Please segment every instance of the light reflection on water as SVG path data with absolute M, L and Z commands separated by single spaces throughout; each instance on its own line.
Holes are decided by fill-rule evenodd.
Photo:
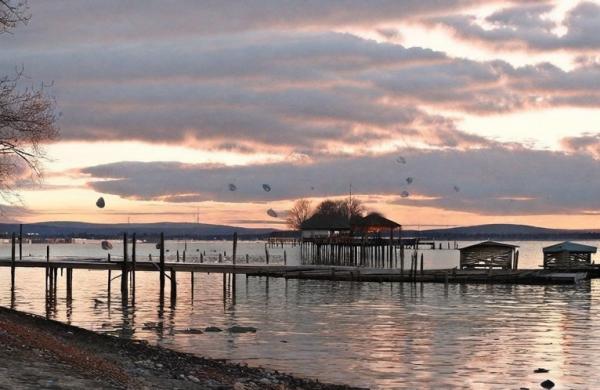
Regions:
M 243 361 L 328 381 L 383 388 L 465 387 L 470 388 L 537 388 L 541 381 L 550 377 L 561 388 L 589 388 L 600 381 L 600 373 L 593 367 L 600 355 L 600 315 L 598 311 L 600 280 L 577 286 L 452 285 L 422 284 L 363 283 L 253 278 L 238 277 L 236 305 L 228 298 L 224 304 L 221 275 L 196 274 L 194 301 L 191 301 L 189 273 L 178 273 L 178 298 L 173 307 L 168 297 L 162 310 L 158 303 L 158 274 L 137 272 L 136 307 L 122 307 L 118 280 L 113 282 L 111 301 L 107 299 L 106 272 L 74 270 L 73 301 L 67 303 L 64 278 L 59 279 L 58 298 L 55 306 L 46 311 L 43 270 L 17 269 L 16 309 L 39 314 L 98 331 L 147 340 L 180 350 L 210 357 Z M 188 334 L 185 329 L 215 326 L 225 329 L 234 325 L 251 326 L 258 328 L 257 334 L 206 333 Z M 0 271 L 0 304 L 10 306 L 9 269 Z M 536 367 L 551 369 L 549 374 L 533 374 Z

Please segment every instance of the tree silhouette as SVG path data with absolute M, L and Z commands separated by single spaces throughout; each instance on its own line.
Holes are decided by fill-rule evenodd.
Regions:
M 44 159 L 43 144 L 56 138 L 58 134 L 53 100 L 46 95 L 43 86 L 38 88 L 28 87 L 22 87 L 19 82 L 23 77 L 23 70 L 17 70 L 14 76 L 0 76 L 0 194 L 6 201 L 11 197 L 13 185 L 19 177 L 29 171 L 35 176 L 40 176 L 41 161 Z M 0 0 L 0 34 L 8 32 L 18 24 L 28 22 L 27 5 L 25 1 Z

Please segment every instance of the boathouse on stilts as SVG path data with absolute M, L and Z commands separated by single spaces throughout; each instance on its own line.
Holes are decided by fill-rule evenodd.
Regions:
M 303 264 L 337 265 L 391 268 L 397 265 L 398 259 L 398 249 L 402 248 L 401 239 L 401 225 L 376 213 L 372 213 L 364 217 L 354 217 L 349 220 L 341 216 L 316 214 L 304 222 L 301 227 L 301 259 Z
M 544 257 L 543 264 L 544 269 L 558 269 L 565 270 L 590 267 L 593 265 L 591 255 L 597 252 L 597 248 L 595 247 L 566 241 L 562 243 L 557 244 L 543 248 Z
M 518 246 L 509 244 L 492 241 L 487 241 L 461 248 L 460 251 L 460 269 L 491 269 L 495 268 L 506 269 L 518 269 Z

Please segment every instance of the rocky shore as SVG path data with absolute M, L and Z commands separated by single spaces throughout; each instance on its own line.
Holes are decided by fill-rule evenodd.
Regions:
M 327 384 L 273 371 L 220 361 L 174 351 L 140 341 L 128 340 L 96 333 L 91 331 L 0 307 L 0 374 L 3 379 L 0 387 L 14 389 L 45 388 L 58 389 L 79 389 L 83 388 L 106 389 L 161 389 L 227 389 L 242 390 L 265 389 L 311 389 L 336 390 L 356 389 L 350 386 Z

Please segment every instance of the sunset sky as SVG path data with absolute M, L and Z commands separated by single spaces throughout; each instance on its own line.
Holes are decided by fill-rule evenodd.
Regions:
M 371 210 L 379 211 L 406 226 L 518 223 L 565 228 L 600 228 L 600 3 L 585 1 L 370 0 L 290 1 L 273 0 L 215 1 L 29 0 L 30 23 L 0 36 L 0 75 L 9 75 L 22 66 L 27 76 L 23 86 L 41 86 L 56 102 L 61 138 L 45 147 L 48 156 L 42 181 L 19 180 L 22 205 L 5 206 L 4 220 L 36 221 L 143 222 L 170 221 L 210 223 L 282 227 L 282 220 L 266 215 L 271 208 L 283 216 L 296 198 L 346 197 L 350 188 Z M 104 210 L 94 206 L 99 195 L 107 199 Z

